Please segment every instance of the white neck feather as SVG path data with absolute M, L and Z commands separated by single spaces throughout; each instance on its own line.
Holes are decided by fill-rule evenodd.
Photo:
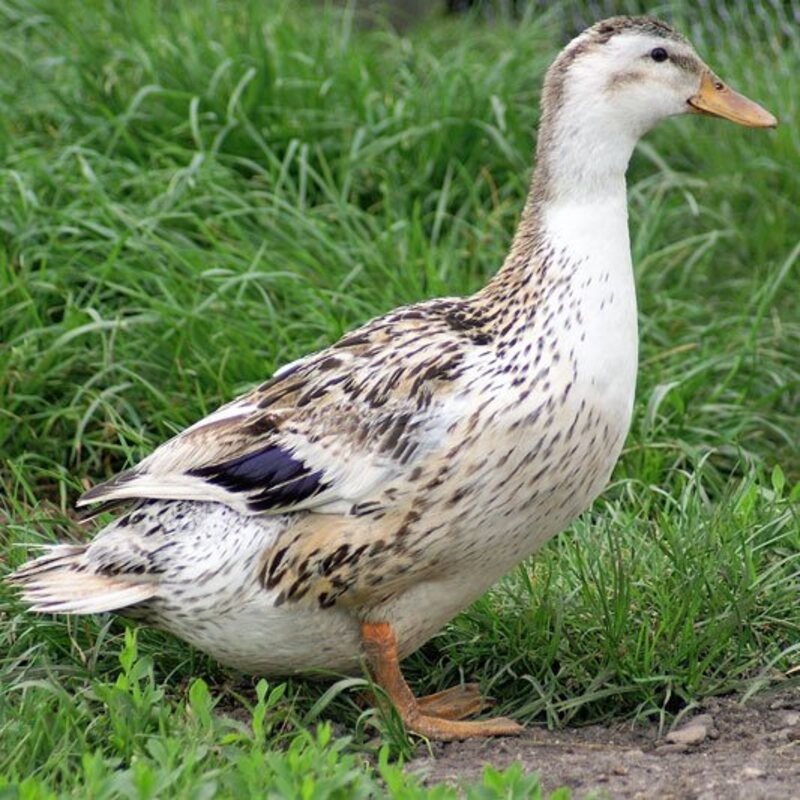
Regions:
M 631 261 L 624 179 L 617 191 L 609 191 L 604 194 L 595 194 L 582 197 L 563 197 L 547 203 L 541 210 L 541 226 L 547 240 L 558 253 L 563 249 L 568 256 L 567 263 L 580 263 L 581 274 L 601 268 L 605 271 L 631 273 Z
M 617 192 L 576 199 L 563 199 L 550 203 L 542 209 L 542 230 L 547 240 L 561 257 L 554 260 L 556 265 L 552 279 L 566 278 L 572 287 L 571 296 L 580 311 L 581 324 L 568 332 L 565 338 L 575 355 L 584 388 L 592 402 L 607 409 L 615 419 L 622 438 L 629 424 L 634 392 L 638 359 L 637 306 L 627 221 L 627 208 L 623 180 Z
M 546 132 L 546 137 L 537 153 L 537 178 L 541 175 L 545 185 L 540 187 L 548 200 L 585 200 L 625 195 L 625 173 L 638 138 L 628 125 L 608 113 L 607 109 L 599 102 L 588 106 L 575 100 L 566 104 L 551 121 L 551 126 Z

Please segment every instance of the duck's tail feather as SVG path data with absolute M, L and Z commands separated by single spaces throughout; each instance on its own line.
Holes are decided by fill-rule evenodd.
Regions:
M 7 582 L 20 588 L 22 600 L 30 605 L 32 611 L 47 613 L 88 614 L 113 611 L 148 600 L 156 594 L 156 586 L 152 583 L 134 581 L 134 576 L 106 575 L 98 573 L 86 560 L 87 545 L 73 545 L 63 544 L 53 546 L 43 555 L 25 564 L 6 578 Z

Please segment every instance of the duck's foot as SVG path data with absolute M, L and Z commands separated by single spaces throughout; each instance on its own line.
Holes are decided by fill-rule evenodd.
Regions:
M 470 683 L 462 686 L 457 686 L 429 695 L 417 698 L 417 703 L 420 709 L 425 715 L 450 720 L 461 720 L 479 713 L 495 704 L 491 700 L 481 695 L 478 684 Z
M 431 739 L 447 741 L 476 737 L 520 735 L 525 729 L 512 720 L 503 717 L 477 721 L 462 721 L 463 716 L 480 711 L 485 704 L 475 686 L 458 687 L 417 700 L 405 681 L 400 670 L 396 641 L 390 623 L 363 623 L 361 627 L 362 638 L 375 682 L 385 691 L 396 707 L 407 729 Z

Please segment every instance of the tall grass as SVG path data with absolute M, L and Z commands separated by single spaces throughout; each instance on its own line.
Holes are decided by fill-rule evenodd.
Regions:
M 250 2 L 72 2 L 5 0 L 0 3 L 0 204 L 0 435 L 2 498 L 0 541 L 8 570 L 31 553 L 22 544 L 89 535 L 72 522 L 72 504 L 79 491 L 150 452 L 162 440 L 271 373 L 278 365 L 332 341 L 348 328 L 404 302 L 477 290 L 502 260 L 526 191 L 542 73 L 561 44 L 562 16 L 528 12 L 521 22 L 436 18 L 402 36 L 380 26 L 363 30 L 351 9 Z M 757 688 L 794 672 L 800 649 L 798 483 L 800 479 L 800 319 L 797 312 L 800 209 L 798 101 L 799 42 L 764 5 L 766 22 L 674 4 L 671 8 L 718 74 L 777 114 L 783 124 L 776 132 L 751 132 L 708 119 L 667 122 L 640 145 L 629 174 L 631 228 L 639 289 L 642 359 L 635 422 L 611 489 L 581 521 L 459 618 L 407 663 L 420 692 L 475 676 L 518 719 L 555 725 L 627 715 L 668 723 L 671 714 L 713 693 Z M 170 754 L 193 736 L 189 681 L 203 674 L 219 710 L 258 702 L 250 683 L 157 631 L 140 631 L 137 647 L 152 701 L 136 700 L 131 682 L 117 687 L 118 652 L 130 652 L 116 621 L 33 618 L 3 587 L 0 623 L 0 738 L 0 774 L 40 776 L 42 787 L 98 786 L 133 754 L 163 779 Z M 347 683 L 332 701 L 325 687 L 294 680 L 276 702 L 281 722 L 257 743 L 284 747 L 312 711 L 344 720 L 362 740 L 374 725 L 392 732 L 392 721 L 362 714 Z M 349 744 L 330 758 L 334 775 L 358 769 Z M 213 761 L 223 783 L 243 769 L 238 749 L 230 762 Z M 202 794 L 203 768 L 191 766 L 186 786 Z M 332 745 L 302 741 L 315 760 Z M 127 714 L 134 729 L 109 732 Z M 218 747 L 227 734 L 215 730 L 208 741 Z M 129 699 L 108 701 L 111 685 Z

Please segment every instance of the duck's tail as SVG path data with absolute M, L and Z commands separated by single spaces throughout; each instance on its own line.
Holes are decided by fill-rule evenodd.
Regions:
M 97 571 L 97 567 L 86 556 L 88 545 L 61 544 L 49 547 L 45 554 L 25 564 L 6 578 L 7 582 L 20 588 L 23 601 L 29 604 L 32 611 L 47 613 L 90 614 L 117 610 L 152 598 L 157 591 L 154 583 L 130 580 L 136 576 L 105 575 Z

